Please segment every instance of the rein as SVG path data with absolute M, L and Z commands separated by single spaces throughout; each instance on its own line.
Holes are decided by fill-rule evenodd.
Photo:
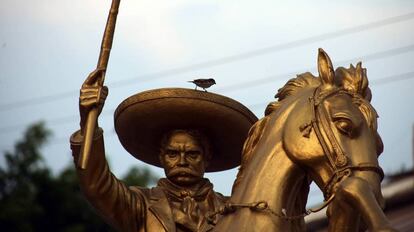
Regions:
M 323 189 L 323 193 L 326 199 L 330 198 L 334 193 L 334 185 L 343 179 L 350 176 L 354 170 L 361 171 L 373 171 L 380 175 L 381 181 L 384 177 L 384 173 L 381 167 L 376 164 L 366 163 L 362 163 L 355 165 L 349 165 L 347 156 L 343 150 L 333 132 L 331 126 L 330 128 L 328 113 L 324 107 L 321 107 L 324 100 L 338 93 L 346 94 L 354 98 L 361 98 L 359 95 L 351 93 L 341 88 L 334 89 L 325 93 L 321 92 L 320 88 L 316 88 L 312 98 L 309 98 L 311 104 L 312 114 L 311 123 L 306 124 L 300 128 L 301 132 L 304 128 L 308 127 L 307 132 L 304 136 L 309 135 L 311 129 L 313 128 L 320 144 L 321 144 L 324 153 L 328 160 L 333 171 L 333 175 L 329 179 Z M 322 135 L 322 130 L 325 134 L 327 139 Z
M 235 203 L 227 202 L 223 207 L 207 216 L 208 223 L 215 225 L 217 220 L 215 219 L 217 215 L 225 215 L 233 213 L 239 209 L 248 208 L 253 211 L 267 213 L 273 216 L 287 220 L 296 220 L 302 218 L 307 215 L 320 211 L 329 205 L 335 197 L 334 186 L 343 179 L 351 176 L 353 171 L 371 171 L 375 172 L 380 176 L 381 180 L 384 178 L 384 173 L 381 167 L 376 164 L 368 163 L 362 163 L 355 165 L 348 165 L 348 158 L 339 143 L 330 127 L 328 113 L 324 107 L 320 107 L 325 99 L 338 93 L 343 93 L 355 98 L 361 98 L 359 95 L 351 93 L 341 88 L 337 88 L 323 93 L 320 88 L 316 88 L 313 94 L 309 99 L 311 105 L 312 117 L 311 122 L 303 125 L 299 128 L 305 137 L 309 138 L 311 130 L 314 129 L 316 135 L 328 160 L 333 172 L 327 183 L 323 188 L 323 193 L 325 199 L 321 206 L 312 209 L 308 209 L 303 213 L 290 216 L 287 215 L 286 209 L 282 209 L 280 213 L 277 212 L 270 208 L 268 202 L 264 201 L 261 201 L 249 203 Z M 323 131 L 326 135 L 327 139 L 322 135 Z
M 320 206 L 316 208 L 307 209 L 304 213 L 299 214 L 295 215 L 287 215 L 286 209 L 281 209 L 281 214 L 271 209 L 266 201 L 261 201 L 249 203 L 234 203 L 228 202 L 222 207 L 219 210 L 209 214 L 206 218 L 208 223 L 215 225 L 217 221 L 216 216 L 219 215 L 225 215 L 233 213 L 237 211 L 238 209 L 247 208 L 253 211 L 267 213 L 273 216 L 284 219 L 290 221 L 300 219 L 308 215 L 319 211 L 328 206 L 330 202 L 334 199 L 334 195 L 333 195 L 328 199 Z

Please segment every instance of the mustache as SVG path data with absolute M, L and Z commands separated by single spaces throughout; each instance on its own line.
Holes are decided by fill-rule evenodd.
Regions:
M 180 167 L 178 168 L 172 169 L 170 172 L 170 176 L 182 175 L 180 174 L 184 173 L 188 175 L 197 176 L 198 173 L 197 173 L 191 169 L 187 168 Z

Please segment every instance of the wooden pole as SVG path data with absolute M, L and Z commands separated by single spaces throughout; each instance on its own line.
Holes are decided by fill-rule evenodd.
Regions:
M 94 84 L 98 86 L 103 86 L 105 75 L 106 70 L 108 63 L 113 40 L 116 22 L 119 7 L 120 3 L 120 0 L 112 0 L 111 8 L 108 17 L 101 45 L 100 53 L 97 65 L 97 69 L 101 69 L 105 71 L 102 72 L 102 77 L 98 79 L 98 81 Z M 82 144 L 79 158 L 77 162 L 78 168 L 85 169 L 87 165 L 91 148 L 94 133 L 99 112 L 97 107 L 91 109 L 88 113 L 84 133 L 84 140 Z

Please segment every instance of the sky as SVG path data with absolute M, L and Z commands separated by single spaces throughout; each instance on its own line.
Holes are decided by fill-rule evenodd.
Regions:
M 335 67 L 344 66 L 361 61 L 368 71 L 368 76 L 373 94 L 372 103 L 379 115 L 379 132 L 385 144 L 385 149 L 379 160 L 386 173 L 390 174 L 413 167 L 413 156 L 414 90 L 414 1 L 400 0 L 331 1 L 327 0 L 301 1 L 190 0 L 167 1 L 155 0 L 122 0 L 120 7 L 114 41 L 105 82 L 109 89 L 109 95 L 99 121 L 100 126 L 104 129 L 105 145 L 108 159 L 115 175 L 121 176 L 133 165 L 149 167 L 160 176 L 164 175 L 162 170 L 139 162 L 125 151 L 120 144 L 113 129 L 113 114 L 116 107 L 123 99 L 142 91 L 165 87 L 194 88 L 186 81 L 198 78 L 213 77 L 217 83 L 209 91 L 230 97 L 245 105 L 260 118 L 268 102 L 272 101 L 275 93 L 288 80 L 297 74 L 309 71 L 316 75 L 317 48 L 322 48 L 329 54 Z M 102 36 L 111 0 L 2 0 L 0 4 L 0 147 L 1 155 L 12 148 L 28 125 L 43 120 L 53 133 L 51 140 L 42 150 L 47 164 L 57 173 L 72 162 L 68 137 L 79 128 L 78 103 L 79 88 L 86 77 L 96 66 Z M 215 185 L 216 190 L 228 195 L 238 169 L 206 175 Z M 315 203 L 322 200 L 320 191 L 313 187 L 308 202 Z M 0 156 L 0 166 L 5 160 Z

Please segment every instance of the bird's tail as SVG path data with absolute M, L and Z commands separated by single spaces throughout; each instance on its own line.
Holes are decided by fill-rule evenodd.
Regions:
M 186 82 L 194 83 L 194 81 L 188 81 Z

